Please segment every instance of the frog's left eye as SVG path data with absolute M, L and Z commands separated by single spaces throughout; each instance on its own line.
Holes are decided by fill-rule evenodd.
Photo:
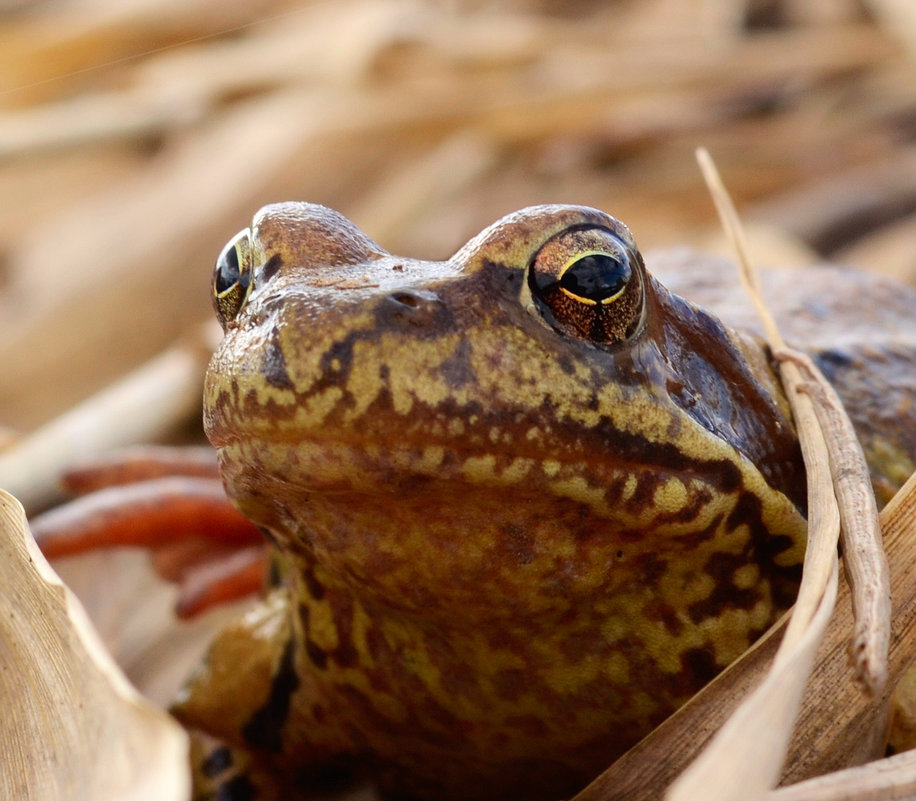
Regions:
M 213 275 L 213 304 L 218 319 L 223 328 L 238 315 L 246 301 L 251 287 L 252 261 L 252 251 L 249 228 L 238 233 L 224 248 L 217 259 Z
M 542 314 L 551 325 L 563 332 L 597 344 L 608 345 L 627 339 L 637 330 L 642 317 L 643 297 L 642 273 L 638 253 L 609 229 L 595 227 L 579 227 L 565 231 L 546 242 L 536 254 L 529 269 L 529 286 Z

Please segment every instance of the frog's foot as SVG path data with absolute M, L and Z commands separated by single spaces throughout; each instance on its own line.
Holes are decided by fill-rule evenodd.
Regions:
M 265 787 L 264 777 L 253 773 L 250 755 L 242 750 L 230 747 L 198 732 L 191 732 L 191 748 L 190 752 L 193 787 L 192 801 L 205 801 L 253 799 L 260 801 L 281 801 L 280 789 L 271 785 L 269 778 Z
M 352 787 L 360 778 L 360 773 L 344 760 L 336 760 L 304 771 L 290 783 L 287 776 L 261 764 L 246 750 L 227 745 L 200 732 L 192 731 L 191 736 L 191 762 L 193 791 L 191 801 L 316 801 L 320 799 L 331 801 L 338 798 L 352 798 Z
M 266 567 L 266 547 L 261 532 L 233 508 L 223 490 L 213 452 L 209 449 L 146 447 L 116 453 L 111 457 L 83 464 L 66 473 L 63 484 L 81 497 L 34 518 L 29 526 L 46 556 L 54 558 L 113 546 L 139 546 L 151 549 L 157 573 L 180 586 L 177 613 L 185 618 L 213 605 L 257 592 L 262 585 Z

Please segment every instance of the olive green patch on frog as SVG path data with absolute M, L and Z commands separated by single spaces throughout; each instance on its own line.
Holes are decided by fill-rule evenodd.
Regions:
M 326 670 L 331 661 L 341 668 L 348 668 L 356 666 L 359 662 L 361 656 L 351 637 L 351 615 L 344 614 L 342 610 L 336 609 L 334 618 L 336 622 L 334 639 L 336 644 L 330 648 L 321 645 L 310 636 L 310 626 L 311 608 L 305 603 L 299 605 L 299 616 L 304 636 L 305 653 L 310 662 L 319 670 Z

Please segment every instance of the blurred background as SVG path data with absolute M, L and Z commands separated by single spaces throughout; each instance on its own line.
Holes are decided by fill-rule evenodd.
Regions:
M 799 267 L 827 258 L 916 282 L 916 9 L 914 0 L 442 0 L 0 0 L 0 486 L 46 499 L 56 471 L 131 412 L 100 407 L 95 429 L 66 440 L 57 428 L 30 439 L 23 436 L 200 329 L 211 317 L 209 282 L 215 256 L 263 203 L 294 198 L 323 203 L 344 212 L 387 249 L 404 256 L 443 259 L 490 222 L 520 207 L 543 202 L 584 203 L 602 208 L 628 222 L 645 252 L 680 244 L 729 253 L 693 154 L 698 145 L 710 149 L 745 221 L 758 263 Z M 154 579 L 144 554 L 122 550 L 56 563 L 134 683 L 159 702 L 169 700 L 227 609 L 188 626 L 176 626 L 170 613 L 175 591 Z M 206 352 L 198 347 L 180 406 L 189 437 L 201 438 L 199 402 Z M 30 468 L 16 442 L 42 441 Z M 155 408 L 173 389 L 140 386 Z
M 510 0 L 506 2 L 406 0 L 49 0 L 0 2 L 0 429 L 28 431 L 152 356 L 210 317 L 209 282 L 213 261 L 224 244 L 264 202 L 300 198 L 340 209 L 388 249 L 406 256 L 443 258 L 489 222 L 523 205 L 568 201 L 598 206 L 628 222 L 643 250 L 683 244 L 720 250 L 719 225 L 693 156 L 698 145 L 710 148 L 749 228 L 760 263 L 797 265 L 828 258 L 916 281 L 916 5 L 910 0 Z

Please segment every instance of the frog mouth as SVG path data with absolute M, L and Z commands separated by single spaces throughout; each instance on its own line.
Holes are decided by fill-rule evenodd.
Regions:
M 467 420 L 470 414 L 444 408 L 411 418 L 382 405 L 348 423 L 338 399 L 330 395 L 326 400 L 333 413 L 320 414 L 319 396 L 312 396 L 307 414 L 300 403 L 279 407 L 272 402 L 254 409 L 236 393 L 214 395 L 205 420 L 208 438 L 222 453 L 223 472 L 244 471 L 244 465 L 311 492 L 369 492 L 379 494 L 412 494 L 430 485 L 483 486 L 503 487 L 526 496 L 535 491 L 593 499 L 591 506 L 651 506 L 656 492 L 732 494 L 744 488 L 761 497 L 793 491 L 792 475 L 769 475 L 719 437 L 694 432 L 691 446 L 685 449 L 680 442 L 653 440 L 611 425 L 583 426 L 557 420 L 547 428 L 514 416 L 486 415 L 471 428 Z
M 514 492 L 526 497 L 540 493 L 570 498 L 587 504 L 607 517 L 620 515 L 622 505 L 641 512 L 656 503 L 656 496 L 668 494 L 667 505 L 678 495 L 702 497 L 740 493 L 747 477 L 734 461 L 719 459 L 686 461 L 682 453 L 676 459 L 669 453 L 654 454 L 647 447 L 641 460 L 619 458 L 608 452 L 598 459 L 568 458 L 547 458 L 522 448 L 512 453 L 478 450 L 448 441 L 427 441 L 420 445 L 372 441 L 350 437 L 304 436 L 289 438 L 270 434 L 235 436 L 216 443 L 225 475 L 241 471 L 240 465 L 251 464 L 259 475 L 271 474 L 285 485 L 295 485 L 307 492 L 333 493 L 337 492 L 403 496 L 428 492 L 432 486 L 499 487 L 509 497 Z

